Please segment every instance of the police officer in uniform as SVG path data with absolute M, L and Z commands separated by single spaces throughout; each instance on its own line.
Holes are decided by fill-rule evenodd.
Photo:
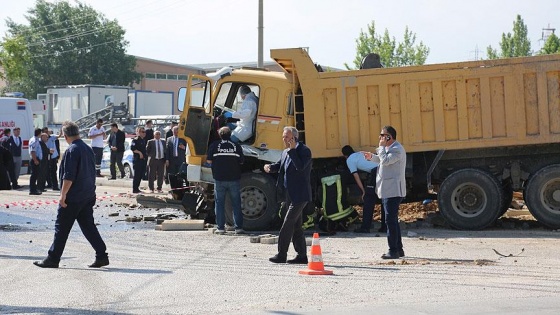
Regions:
M 208 151 L 207 160 L 212 166 L 212 172 L 215 183 L 215 205 L 217 229 L 216 234 L 225 234 L 225 207 L 226 193 L 229 197 L 233 208 L 234 224 L 235 232 L 239 234 L 244 233 L 243 226 L 243 215 L 241 209 L 240 182 L 241 176 L 241 165 L 244 159 L 242 148 L 238 143 L 234 143 L 231 139 L 231 131 L 229 127 L 221 127 L 218 132 L 221 139 L 212 143 Z
M 75 221 L 77 221 L 83 234 L 94 249 L 96 253 L 95 261 L 88 267 L 97 268 L 109 265 L 109 261 L 106 246 L 95 224 L 93 214 L 93 208 L 96 202 L 95 184 L 96 176 L 95 156 L 93 150 L 80 139 L 78 126 L 74 123 L 68 121 L 63 124 L 62 130 L 69 146 L 65 152 L 59 169 L 60 182 L 62 183 L 57 217 L 56 218 L 54 240 L 48 252 L 48 256 L 44 260 L 33 262 L 36 266 L 44 268 L 58 268 L 69 234 Z
M 145 135 L 145 131 L 144 127 L 138 127 L 136 132 L 138 136 L 132 140 L 131 145 L 131 149 L 134 153 L 133 158 L 133 167 L 134 171 L 133 186 L 133 193 L 139 193 L 141 192 L 139 188 L 141 181 L 146 170 L 147 160 L 146 147 L 146 143 L 144 139 Z

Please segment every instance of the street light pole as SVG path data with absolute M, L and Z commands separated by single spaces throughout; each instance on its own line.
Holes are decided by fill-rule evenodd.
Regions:
M 262 68 L 263 66 L 263 0 L 259 0 L 258 15 L 258 56 L 257 67 Z

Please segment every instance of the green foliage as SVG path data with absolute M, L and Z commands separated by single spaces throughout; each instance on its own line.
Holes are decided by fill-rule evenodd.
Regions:
M 560 38 L 553 33 L 547 38 L 547 39 L 543 47 L 540 51 L 539 54 L 543 55 L 547 54 L 551 54 L 560 53 Z
M 416 44 L 416 34 L 412 32 L 406 27 L 402 42 L 397 42 L 394 36 L 392 38 L 386 28 L 382 36 L 376 33 L 375 24 L 375 20 L 367 26 L 367 31 L 361 30 L 359 37 L 356 40 L 356 56 L 353 62 L 354 68 L 345 63 L 346 69 L 359 69 L 362 61 L 365 56 L 370 53 L 375 53 L 379 54 L 381 62 L 384 67 L 395 67 L 413 65 L 420 65 L 424 64 L 429 53 L 429 48 L 422 43 Z
M 490 46 L 487 47 L 487 55 L 488 59 L 508 58 L 513 57 L 532 56 L 530 40 L 528 38 L 528 29 L 520 15 L 517 15 L 516 19 L 513 23 L 513 34 L 509 33 L 502 33 L 502 38 L 500 44 L 500 52 Z
M 28 25 L 17 24 L 10 19 L 7 20 L 8 32 L 4 40 L 0 54 L 2 64 L 9 65 L 5 72 L 10 89 L 22 91 L 28 98 L 45 91 L 45 86 L 55 85 L 93 84 L 129 85 L 140 80 L 142 75 L 134 71 L 136 64 L 135 58 L 126 54 L 128 43 L 124 38 L 125 32 L 115 20 L 110 21 L 90 6 L 77 1 L 72 5 L 65 1 L 51 3 L 44 0 L 37 0 L 34 8 L 29 9 L 26 17 Z

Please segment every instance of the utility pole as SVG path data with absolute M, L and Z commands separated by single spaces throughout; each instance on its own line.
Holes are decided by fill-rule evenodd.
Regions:
M 262 68 L 263 66 L 263 0 L 259 0 L 258 11 L 258 56 L 257 67 Z

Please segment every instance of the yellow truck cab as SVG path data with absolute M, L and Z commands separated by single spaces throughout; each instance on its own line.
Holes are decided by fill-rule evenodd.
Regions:
M 385 68 L 330 72 L 322 72 L 315 65 L 304 48 L 271 50 L 271 56 L 285 71 L 273 72 L 252 69 L 226 70 L 207 76 L 190 76 L 185 96 L 179 100 L 184 109 L 179 124 L 180 134 L 188 143 L 190 152 L 187 157 L 189 182 L 203 185 L 210 196 L 212 179 L 211 171 L 203 165 L 217 115 L 233 110 L 238 102 L 238 88 L 244 84 L 251 86 L 259 98 L 254 136 L 242 144 L 246 158 L 242 183 L 243 210 L 249 229 L 264 229 L 278 213 L 273 176 L 262 171 L 263 164 L 277 161 L 283 148 L 281 140 L 282 127 L 292 125 L 301 131 L 300 140 L 312 149 L 315 189 L 322 175 L 338 172 L 345 166 L 340 152 L 343 145 L 350 145 L 357 151 L 374 151 L 378 143 L 378 134 L 384 125 L 392 125 L 397 131 L 397 139 L 407 151 L 407 201 L 418 201 L 436 194 L 440 211 L 450 225 L 460 229 L 481 229 L 492 225 L 508 208 L 514 191 L 522 191 L 528 208 L 538 221 L 551 228 L 560 228 L 560 54 L 553 55 L 393 68 Z M 204 96 L 194 103 L 189 91 L 193 88 L 203 88 Z M 349 200 L 359 204 L 359 195 L 354 194 L 349 180 Z

